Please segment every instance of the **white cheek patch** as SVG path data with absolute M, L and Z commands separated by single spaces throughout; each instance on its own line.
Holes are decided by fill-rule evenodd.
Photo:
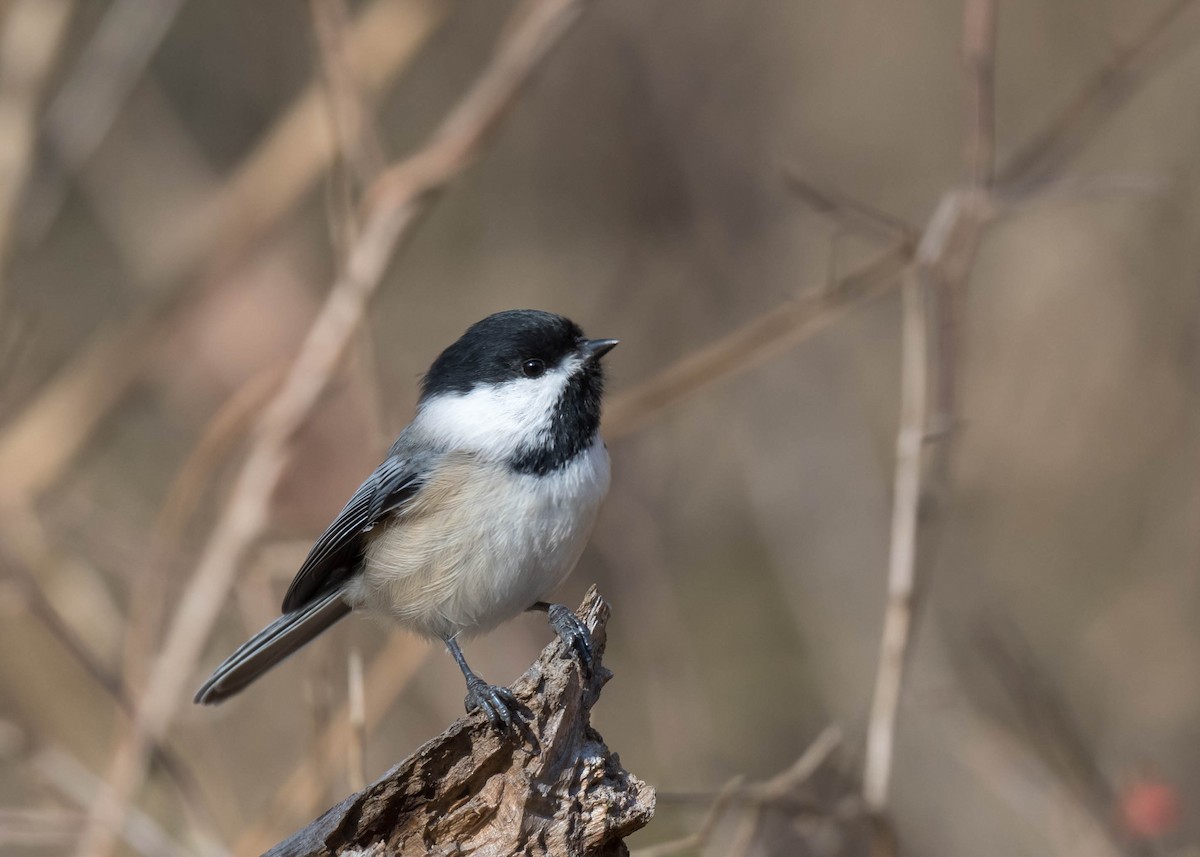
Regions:
M 483 385 L 465 394 L 451 393 L 436 396 L 422 403 L 413 425 L 427 436 L 454 449 L 467 450 L 498 458 L 509 458 L 520 449 L 536 443 L 548 434 L 554 407 L 578 362 L 569 360 L 537 379 L 519 378 L 496 385 Z

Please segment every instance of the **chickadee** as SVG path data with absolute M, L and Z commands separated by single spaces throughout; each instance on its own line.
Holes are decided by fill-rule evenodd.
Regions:
M 600 359 L 618 344 L 616 339 L 587 339 L 575 323 L 559 315 L 529 309 L 495 313 L 472 326 L 436 359 L 424 378 L 415 418 L 317 541 L 291 583 L 278 618 L 235 651 L 198 690 L 194 702 L 211 705 L 226 700 L 355 609 L 382 614 L 419 634 L 444 641 L 466 679 L 468 712 L 480 707 L 495 727 L 514 728 L 518 704 L 508 689 L 487 684 L 468 667 L 458 637 L 485 632 L 525 610 L 546 611 L 550 623 L 590 671 L 592 655 L 589 633 L 569 608 L 542 600 L 568 575 L 580 556 L 609 485 L 609 457 L 599 430 L 603 378 Z

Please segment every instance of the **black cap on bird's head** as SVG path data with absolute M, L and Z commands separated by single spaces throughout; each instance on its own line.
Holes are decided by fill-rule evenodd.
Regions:
M 577 324 L 564 316 L 537 310 L 510 310 L 491 315 L 471 326 L 459 339 L 440 354 L 422 381 L 422 399 L 445 393 L 466 393 L 480 386 L 500 384 L 524 378 L 535 379 L 574 360 L 577 373 L 592 378 L 597 397 L 603 388 L 599 359 L 617 344 L 617 340 L 588 340 Z

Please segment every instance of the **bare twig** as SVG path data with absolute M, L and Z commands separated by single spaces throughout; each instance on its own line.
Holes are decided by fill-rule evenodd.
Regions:
M 43 122 L 44 135 L 61 165 L 43 166 L 33 183 L 37 191 L 37 230 L 44 233 L 56 218 L 66 194 L 67 179 L 86 165 L 105 138 L 129 96 L 181 10 L 184 0 L 115 0 L 107 10 L 47 109 Z
M 136 709 L 133 693 L 121 674 L 109 670 L 78 635 L 42 587 L 34 568 L 34 560 L 26 555 L 29 546 L 8 538 L 8 534 L 0 531 L 0 574 L 6 573 L 16 585 L 30 612 L 79 666 L 112 700 L 124 715 L 132 717 Z M 155 746 L 152 759 L 162 770 L 179 795 L 197 829 L 211 829 L 211 820 L 207 806 L 189 764 L 169 746 Z M 30 515 L 12 507 L 3 509 L 5 519 L 28 531 L 34 522 Z
M 678 839 L 638 849 L 635 857 L 663 857 L 700 849 L 707 845 L 717 825 L 731 801 L 733 795 L 743 784 L 745 777 L 738 775 L 727 782 L 711 803 L 696 831 Z
M 925 296 L 920 277 L 914 273 L 909 275 L 903 291 L 901 363 L 901 414 L 896 446 L 896 463 L 888 574 L 888 592 L 878 671 L 869 720 L 863 788 L 864 798 L 871 810 L 880 811 L 886 804 L 893 754 L 895 722 L 901 688 L 904 663 L 912 620 L 912 601 L 915 582 L 917 523 L 921 487 L 922 449 L 925 441 L 928 391 L 928 350 Z
M 1148 78 L 1149 72 L 1165 55 L 1169 33 L 1176 29 L 1185 13 L 1196 7 L 1198 0 L 1173 0 L 1150 24 L 1145 30 L 1118 52 L 1110 62 L 1093 76 L 1062 109 L 1056 112 L 1045 128 L 1014 153 L 997 173 L 996 183 L 1010 192 L 1029 191 L 1055 175 L 1056 170 L 1095 136 L 1095 130 L 1130 100 Z
M 200 221 L 208 229 L 197 241 L 190 257 L 179 260 L 179 272 L 190 271 L 214 258 L 235 257 L 296 204 L 338 152 L 329 134 L 326 101 L 319 81 L 308 86 L 213 197 Z M 376 0 L 360 12 L 345 31 L 346 55 L 352 62 L 353 80 L 366 99 L 374 96 L 408 64 L 454 6 L 444 0 Z
M 365 95 L 355 79 L 350 57 L 349 14 L 345 0 L 310 0 L 310 7 L 329 104 L 330 123 L 334 132 L 337 151 L 351 171 L 360 188 L 367 188 L 385 166 L 383 151 Z
M 985 620 L 976 623 L 972 640 L 1015 710 L 1020 722 L 1020 733 L 1040 756 L 1049 772 L 1055 775 L 1057 791 L 1070 793 L 1058 799 L 1089 811 L 1097 828 L 1105 832 L 1111 847 L 1131 857 L 1148 857 L 1158 852 L 1148 843 L 1125 836 L 1119 818 L 1112 812 L 1118 801 L 1119 789 L 1105 772 L 1059 685 L 1038 663 L 1024 639 L 1010 626 Z
M 390 446 L 394 433 L 390 428 L 388 412 L 382 388 L 380 365 L 376 345 L 368 330 L 364 330 L 358 339 L 358 345 L 353 358 L 354 375 L 363 406 L 363 419 L 368 433 L 370 448 L 380 455 Z
M 1088 806 L 1027 746 L 1001 726 L 985 718 L 959 717 L 953 720 L 946 736 L 954 742 L 955 754 L 975 775 L 980 783 L 1010 808 L 1013 814 L 1041 833 L 1050 844 L 1050 853 L 1073 857 L 1122 857 L 1122 850 L 1113 842 L 1110 825 L 1096 819 L 1092 807 Z M 1035 847 L 1044 848 L 1045 842 L 1036 842 Z
M 646 381 L 616 397 L 606 412 L 606 436 L 613 441 L 637 431 L 675 404 L 709 386 L 758 366 L 832 324 L 856 308 L 891 293 L 896 288 L 899 276 L 911 259 L 912 251 L 908 244 L 902 242 L 882 251 L 859 269 L 843 278 L 835 288 L 792 300 L 750 321 L 715 341 L 693 351 Z
M 838 725 L 832 723 L 819 734 L 791 766 L 768 780 L 746 787 L 744 796 L 759 803 L 769 803 L 782 798 L 813 776 L 842 742 L 842 731 Z
M 146 355 L 156 346 L 161 329 L 152 328 L 145 318 L 100 331 L 77 355 L 0 433 L 0 471 L 6 474 L 0 489 L 0 502 L 26 502 L 55 483 L 92 433 L 102 417 L 119 401 L 142 370 Z
M 110 672 L 92 652 L 59 612 L 54 603 L 44 592 L 33 570 L 9 543 L 6 535 L 0 533 L 0 574 L 6 574 L 15 584 L 29 611 L 95 683 L 101 688 L 124 710 L 132 712 L 132 701 L 119 675 Z M 4 511 L 9 515 L 14 514 L 10 508 Z
M 1149 174 L 1125 173 L 1050 178 L 1041 183 L 1036 194 L 1009 193 L 1004 189 L 997 189 L 993 195 L 998 217 L 1014 216 L 1043 206 L 1066 205 L 1107 199 L 1126 198 L 1146 200 L 1163 199 L 1169 196 L 1172 184 L 1166 176 Z
M 585 8 L 586 0 L 543 0 L 530 6 L 519 24 L 498 46 L 495 56 L 457 106 L 451 111 L 427 146 L 402 163 L 389 169 L 377 182 L 363 218 L 363 228 L 349 254 L 344 274 L 335 282 L 282 388 L 265 412 L 232 493 L 192 576 L 148 681 L 133 728 L 124 736 L 106 776 L 111 787 L 96 803 L 77 853 L 91 857 L 110 854 L 118 827 L 133 794 L 142 781 L 149 749 L 163 737 L 186 691 L 186 687 L 236 571 L 265 524 L 270 498 L 286 463 L 286 447 L 315 404 L 350 341 L 396 247 L 428 209 L 439 190 L 470 165 L 535 69 Z
M 785 178 L 791 190 L 816 211 L 828 214 L 847 226 L 866 235 L 898 241 L 915 242 L 916 232 L 909 224 L 867 202 L 851 196 L 836 187 L 818 182 L 805 176 L 795 167 L 787 167 L 784 172 Z
M 841 743 L 842 737 L 841 729 L 835 724 L 826 727 L 787 769 L 762 782 L 744 784 L 744 777 L 735 777 L 716 793 L 690 793 L 685 795 L 666 793 L 659 795 L 659 803 L 691 803 L 702 801 L 710 805 L 698 829 L 685 837 L 637 850 L 636 857 L 660 857 L 701 848 L 708 843 L 721 817 L 730 806 L 745 805 L 750 808 L 738 838 L 751 840 L 766 807 L 780 805 L 786 807 L 795 790 L 814 775 Z M 730 853 L 738 853 L 735 845 Z
M 764 808 L 760 805 L 756 805 L 743 815 L 735 829 L 726 853 L 731 857 L 743 857 L 748 854 L 756 841 L 764 813 Z
M 315 743 L 314 750 L 300 760 L 293 771 L 275 793 L 270 804 L 256 823 L 239 837 L 234 849 L 236 853 L 261 853 L 281 836 L 280 825 L 290 818 L 310 816 L 317 809 L 323 794 L 328 772 L 344 758 L 349 744 L 350 714 L 347 704 L 333 715 L 328 730 Z M 364 732 L 369 734 L 379 725 L 429 656 L 432 648 L 402 631 L 393 633 L 365 671 L 363 686 L 372 688 L 365 700 Z
M 34 339 L 29 321 L 23 314 L 7 311 L 0 299 L 0 412 L 12 413 L 12 402 L 19 400 L 23 393 L 32 389 L 31 379 L 22 371 L 26 366 Z
M 0 807 L 0 847 L 25 848 L 68 845 L 78 835 L 86 818 L 81 812 L 47 808 Z
M 135 688 L 142 683 L 155 642 L 161 633 L 161 624 L 165 614 L 169 576 L 164 571 L 169 546 L 177 545 L 206 488 L 217 471 L 222 459 L 231 454 L 235 442 L 251 428 L 253 418 L 282 382 L 283 367 L 272 367 L 254 376 L 230 395 L 207 424 L 172 482 L 155 522 L 141 567 L 137 569 L 137 584 L 133 588 L 126 625 L 123 662 L 126 681 Z
M 155 528 L 164 542 L 178 542 L 221 461 L 231 454 L 236 444 L 252 427 L 254 418 L 277 391 L 284 378 L 285 367 L 281 365 L 265 369 L 242 384 L 225 400 L 205 425 L 198 438 L 174 477 L 155 523 Z
M 922 511 L 926 527 L 936 518 L 934 506 L 948 486 L 957 355 L 954 347 L 958 293 L 965 287 L 982 234 L 993 213 L 987 195 L 973 189 L 947 191 L 922 235 L 913 269 L 907 275 L 902 312 L 901 419 L 898 433 L 888 574 L 888 587 L 879 660 L 868 728 L 863 784 L 865 801 L 873 812 L 880 813 L 886 807 L 901 689 L 913 625 L 920 550 L 918 531 Z
M 373 182 L 385 166 L 383 152 L 366 99 L 355 80 L 350 63 L 347 34 L 349 13 L 344 0 L 309 0 L 327 98 L 329 121 L 335 143 L 334 169 L 330 171 L 329 193 L 330 223 L 338 258 L 343 258 L 345 249 L 353 242 L 357 226 L 355 222 L 355 206 L 361 192 Z
M 996 32 L 996 0 L 966 0 L 963 29 L 963 58 L 968 80 L 968 92 L 965 163 L 967 167 L 967 182 L 971 187 L 990 188 L 993 181 L 995 144 L 994 67 Z
M 366 786 L 366 751 L 367 737 L 365 687 L 363 679 L 363 657 L 360 649 L 354 647 L 348 656 L 348 715 L 349 737 L 347 744 L 347 766 L 349 785 L 357 792 Z
M 58 749 L 48 749 L 35 756 L 31 763 L 33 770 L 53 788 L 70 802 L 82 808 L 94 805 L 107 787 L 105 783 L 73 757 Z M 185 857 L 192 853 L 170 837 L 154 819 L 136 809 L 131 809 L 120 827 L 119 836 L 135 851 L 148 857 Z
M 834 724 L 826 727 L 798 759 L 786 770 L 766 781 L 744 789 L 741 796 L 751 801 L 751 806 L 739 825 L 729 849 L 729 854 L 735 857 L 749 852 L 753 844 L 767 809 L 784 801 L 803 783 L 813 776 L 840 744 L 842 739 L 841 729 Z
M 967 0 L 964 18 L 964 43 L 971 96 L 968 101 L 968 146 L 964 147 L 968 187 L 946 192 L 924 232 L 902 296 L 901 411 L 897 440 L 886 601 L 876 678 L 868 724 L 862 794 L 869 810 L 880 817 L 887 806 L 899 706 L 913 624 L 920 549 L 917 530 L 922 507 L 943 493 L 948 482 L 950 434 L 955 424 L 955 392 L 959 358 L 959 307 L 985 224 L 991 215 L 990 192 L 993 151 L 995 0 Z M 936 453 L 925 459 L 926 444 L 932 444 Z
M 74 0 L 18 0 L 7 5 L 0 35 L 0 138 L 5 142 L 0 151 L 0 261 L 6 256 L 11 239 L 16 209 L 28 175 L 35 139 L 35 115 L 42 87 L 52 67 L 74 7 Z

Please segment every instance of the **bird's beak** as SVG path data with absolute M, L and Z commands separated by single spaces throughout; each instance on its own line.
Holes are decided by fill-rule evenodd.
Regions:
M 580 345 L 580 352 L 584 358 L 584 362 L 593 362 L 597 361 L 619 344 L 619 340 L 613 339 L 597 339 L 595 340 L 584 340 Z

